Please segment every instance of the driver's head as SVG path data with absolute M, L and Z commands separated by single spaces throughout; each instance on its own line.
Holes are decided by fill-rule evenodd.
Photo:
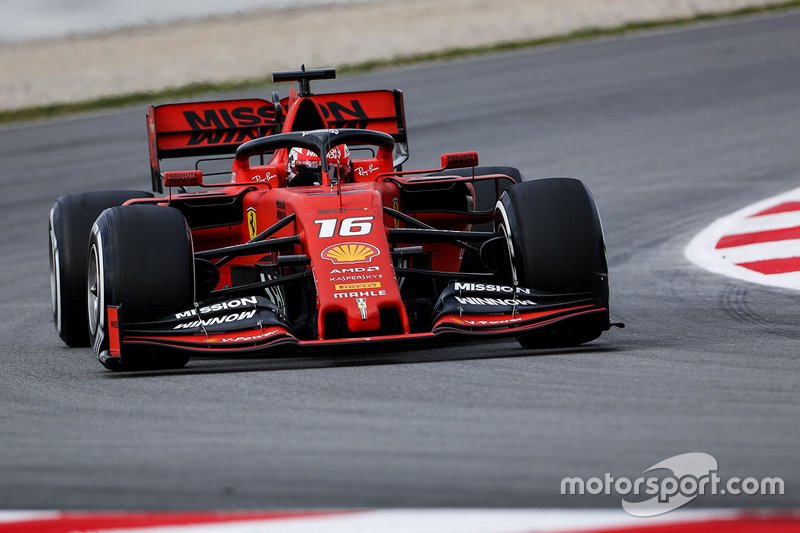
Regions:
M 292 186 L 303 186 L 318 185 L 322 183 L 321 175 L 322 171 L 320 158 L 315 152 L 303 148 L 295 147 L 290 150 L 287 167 L 288 174 L 287 179 L 288 184 Z M 343 144 L 330 149 L 326 157 L 332 180 L 340 179 L 345 182 L 350 181 L 352 176 L 352 163 L 349 148 Z

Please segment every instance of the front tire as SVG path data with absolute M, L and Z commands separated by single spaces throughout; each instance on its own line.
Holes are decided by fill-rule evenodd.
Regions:
M 496 229 L 506 240 L 509 252 L 507 278 L 512 284 L 515 280 L 521 286 L 552 293 L 591 293 L 596 303 L 608 309 L 609 295 L 608 271 L 602 227 L 595 203 L 589 191 L 581 181 L 573 178 L 548 178 L 516 184 L 505 191 L 498 202 L 496 212 Z M 573 346 L 594 340 L 609 328 L 609 313 L 607 311 L 557 323 L 550 327 L 516 337 L 524 348 Z
M 103 365 L 110 370 L 134 370 L 180 368 L 188 362 L 188 357 L 180 353 L 155 351 L 142 348 L 123 350 L 121 357 L 109 357 L 109 339 L 106 309 L 109 305 L 120 306 L 120 320 L 124 323 L 151 320 L 191 308 L 194 298 L 194 264 L 191 234 L 183 215 L 176 209 L 160 206 L 126 206 L 107 209 L 98 218 L 93 227 L 89 241 L 87 290 L 86 295 L 89 329 L 93 347 Z
M 87 249 L 91 227 L 98 216 L 107 208 L 121 205 L 128 200 L 136 198 L 152 198 L 152 193 L 137 191 L 98 191 L 63 196 L 57 200 L 50 212 L 49 221 L 49 249 L 51 298 L 54 323 L 59 336 L 66 345 L 72 347 L 89 346 L 90 342 L 89 338 L 85 292 L 86 288 Z

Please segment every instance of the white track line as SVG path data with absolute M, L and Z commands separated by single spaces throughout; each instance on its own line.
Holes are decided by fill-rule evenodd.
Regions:
M 54 511 L 16 511 L 10 510 L 8 511 L 0 511 L 0 524 L 7 523 L 21 522 L 37 520 L 51 519 L 58 518 L 61 513 Z
M 738 263 L 800 256 L 800 240 L 790 240 L 761 243 L 729 248 L 716 249 L 717 242 L 724 236 L 796 226 L 800 225 L 800 213 L 793 212 L 753 217 L 753 215 L 782 203 L 790 201 L 800 201 L 800 187 L 752 204 L 717 220 L 693 238 L 685 250 L 685 256 L 691 261 L 705 269 L 718 274 L 758 284 L 800 290 L 800 272 L 767 275 L 736 265 Z
M 735 510 L 714 510 L 680 511 L 645 519 L 630 516 L 620 509 L 612 510 L 485 510 L 481 509 L 467 510 L 442 509 L 432 510 L 405 509 L 401 510 L 378 510 L 326 516 L 199 525 L 155 527 L 111 530 L 94 530 L 103 533 L 350 533 L 362 531 L 372 533 L 521 533 L 581 531 L 594 531 L 611 528 L 629 527 L 633 528 L 693 521 L 734 518 L 740 513 Z
M 737 233 L 745 233 L 763 231 L 798 226 L 800 226 L 800 211 L 790 212 L 752 217 L 744 218 L 739 221 L 735 228 Z

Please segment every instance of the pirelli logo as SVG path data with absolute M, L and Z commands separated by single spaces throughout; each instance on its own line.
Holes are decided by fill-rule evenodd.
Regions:
M 358 283 L 335 284 L 335 290 L 338 291 L 360 290 L 363 289 L 372 289 L 381 288 L 381 282 L 361 282 Z

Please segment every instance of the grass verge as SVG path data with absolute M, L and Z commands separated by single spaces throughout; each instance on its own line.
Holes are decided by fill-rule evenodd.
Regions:
M 438 51 L 336 66 L 338 74 L 358 74 L 380 69 L 440 60 L 446 60 L 583 40 L 620 35 L 648 30 L 679 27 L 702 22 L 741 18 L 749 15 L 774 12 L 800 8 L 800 0 L 790 0 L 768 6 L 750 7 L 727 12 L 702 14 L 691 17 L 652 21 L 635 22 L 608 28 L 587 28 L 564 34 L 532 39 L 500 42 L 488 45 L 450 48 Z M 19 122 L 149 103 L 189 98 L 210 93 L 234 91 L 261 87 L 267 92 L 271 86 L 270 76 L 243 80 L 217 83 L 199 83 L 153 91 L 131 93 L 83 101 L 47 105 L 0 111 L 0 123 Z

